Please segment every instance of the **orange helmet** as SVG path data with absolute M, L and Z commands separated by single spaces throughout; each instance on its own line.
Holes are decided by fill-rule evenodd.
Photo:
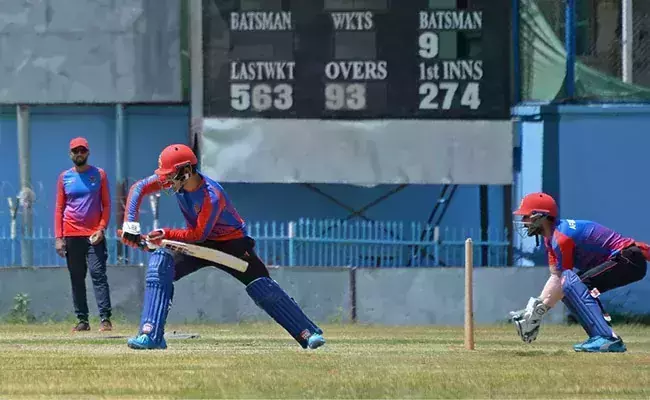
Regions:
M 198 161 L 196 156 L 190 147 L 182 144 L 173 144 L 166 147 L 159 156 L 158 161 L 158 169 L 155 170 L 155 174 L 162 178 L 166 178 L 171 174 L 175 174 L 183 167 L 188 166 L 197 165 Z
M 553 197 L 545 193 L 539 192 L 526 195 L 522 200 L 518 209 L 513 212 L 514 215 L 521 216 L 530 216 L 534 214 L 541 214 L 557 218 L 558 214 L 558 207 Z

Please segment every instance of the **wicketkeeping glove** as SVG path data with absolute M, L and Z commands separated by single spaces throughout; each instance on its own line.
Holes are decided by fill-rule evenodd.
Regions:
M 525 309 L 521 309 L 521 310 L 509 312 L 509 316 L 508 320 L 509 322 L 513 322 L 516 320 L 522 319 L 526 311 Z
M 543 317 L 551 308 L 544 304 L 540 298 L 531 297 L 522 315 L 520 311 L 512 312 L 510 313 L 517 332 L 521 339 L 526 343 L 531 343 L 537 338 Z

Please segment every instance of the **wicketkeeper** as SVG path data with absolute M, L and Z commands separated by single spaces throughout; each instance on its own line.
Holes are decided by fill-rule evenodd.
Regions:
M 530 343 L 536 339 L 543 317 L 560 299 L 577 319 L 589 337 L 582 343 L 574 345 L 574 350 L 580 352 L 626 352 L 626 347 L 621 338 L 613 330 L 598 298 L 601 293 L 641 280 L 646 274 L 647 262 L 650 258 L 650 247 L 646 244 L 622 235 L 593 221 L 583 220 L 559 219 L 557 204 L 552 197 L 544 193 L 533 193 L 524 197 L 514 215 L 519 217 L 529 236 L 542 236 L 547 253 L 551 275 L 538 298 L 531 297 L 525 309 L 510 313 L 518 333 L 524 342 Z
M 316 349 L 325 343 L 321 329 L 307 317 L 295 301 L 271 278 L 265 265 L 254 251 L 255 240 L 248 236 L 245 224 L 221 186 L 216 182 L 197 171 L 197 157 L 189 147 L 181 144 L 174 144 L 165 148 L 159 156 L 159 164 L 155 174 L 137 182 L 131 187 L 126 203 L 125 218 L 122 229 L 122 242 L 133 247 L 139 247 L 142 239 L 140 226 L 138 222 L 139 206 L 144 196 L 166 189 L 173 190 L 187 225 L 187 229 L 158 229 L 147 234 L 148 241 L 155 245 L 166 239 L 198 244 L 225 252 L 248 262 L 249 266 L 244 273 L 219 265 L 214 266 L 227 272 L 246 286 L 246 291 L 253 301 L 286 330 L 304 348 Z M 128 339 L 128 347 L 135 349 L 165 349 L 164 329 L 174 290 L 174 282 L 206 266 L 211 265 L 208 261 L 158 248 L 150 257 L 147 271 L 144 302 L 138 336 Z

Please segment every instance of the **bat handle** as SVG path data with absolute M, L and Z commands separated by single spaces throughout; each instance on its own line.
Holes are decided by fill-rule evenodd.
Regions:
M 151 252 L 154 250 L 150 248 L 149 247 L 144 239 L 139 242 L 138 247 L 142 250 L 146 251 Z
M 138 244 L 139 249 L 143 250 L 144 251 L 151 252 L 155 251 L 158 247 L 153 247 L 146 241 L 146 237 L 143 235 L 141 235 L 141 239 L 139 243 Z M 118 229 L 118 235 L 120 238 L 122 234 L 122 230 Z
M 143 237 L 139 245 L 140 249 L 141 249 L 148 252 L 153 252 L 159 248 L 159 246 L 156 246 L 147 241 L 144 237 Z

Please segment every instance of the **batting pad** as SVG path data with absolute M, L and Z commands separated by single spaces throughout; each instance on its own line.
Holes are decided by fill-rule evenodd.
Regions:
M 562 287 L 564 295 L 563 302 L 568 306 L 569 310 L 573 312 L 587 334 L 591 337 L 597 336 L 610 337 L 614 336 L 612 329 L 607 322 L 599 305 L 596 298 L 592 297 L 588 288 L 572 270 L 565 270 L 562 274 Z
M 287 331 L 303 348 L 307 348 L 307 341 L 310 336 L 315 333 L 322 334 L 322 330 L 315 325 L 305 314 L 294 300 L 272 279 L 266 277 L 262 277 L 255 280 L 248 285 L 246 290 L 249 295 L 255 302 L 262 309 Z
M 172 255 L 165 250 L 159 249 L 154 252 L 150 258 L 146 275 L 146 281 L 143 307 L 140 326 L 140 333 L 148 334 L 154 342 L 158 342 L 163 339 L 164 333 L 164 329 L 173 294 L 174 263 Z

